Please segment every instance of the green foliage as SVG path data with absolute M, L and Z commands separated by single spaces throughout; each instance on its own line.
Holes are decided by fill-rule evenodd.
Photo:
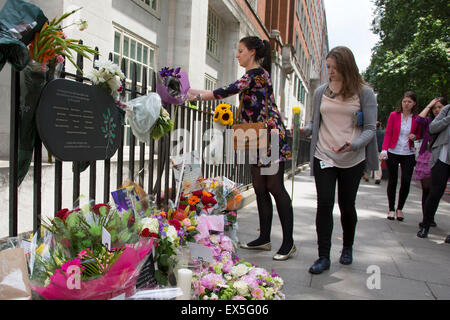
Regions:
M 420 110 L 436 96 L 447 96 L 450 65 L 449 61 L 450 53 L 449 41 L 450 33 L 450 19 L 448 14 L 450 5 L 447 1 L 430 2 L 425 0 L 408 1 L 394 0 L 375 0 L 376 10 L 376 16 L 373 22 L 373 31 L 380 36 L 380 41 L 373 49 L 371 64 L 365 72 L 364 77 L 374 88 L 378 95 L 377 99 L 379 104 L 379 118 L 385 126 L 389 114 L 399 103 L 405 91 L 411 90 L 417 93 Z

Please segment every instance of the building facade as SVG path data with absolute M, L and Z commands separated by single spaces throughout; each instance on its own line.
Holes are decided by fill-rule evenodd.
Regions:
M 142 78 L 143 66 L 150 70 L 158 70 L 165 66 L 178 66 L 188 73 L 191 87 L 196 88 L 214 89 L 228 84 L 243 76 L 244 70 L 238 64 L 235 58 L 239 39 L 253 34 L 270 41 L 272 48 L 272 77 L 277 103 L 284 117 L 286 125 L 290 125 L 290 111 L 293 106 L 302 106 L 303 121 L 309 120 L 311 96 L 316 85 L 326 79 L 324 56 L 328 51 L 327 30 L 323 0 L 96 0 L 29 0 L 41 8 L 49 19 L 74 9 L 82 7 L 76 14 L 65 21 L 64 25 L 68 25 L 78 19 L 88 20 L 88 30 L 80 31 L 75 27 L 65 29 L 65 33 L 71 38 L 82 39 L 86 45 L 99 48 L 101 55 L 100 59 L 108 59 L 109 52 L 113 53 L 113 60 L 119 64 L 125 58 L 127 71 L 133 61 L 138 65 L 138 81 Z M 0 160 L 8 160 L 9 152 L 10 77 L 11 69 L 7 64 L 0 73 L 0 94 L 2 103 L 0 107 Z M 230 97 L 227 102 L 237 104 L 237 97 Z M 84 70 L 88 71 L 90 67 L 86 61 Z M 0 7 L 4 6 L 5 0 L 0 0 Z M 68 71 L 73 71 L 68 63 Z M 149 90 L 153 84 L 149 81 Z

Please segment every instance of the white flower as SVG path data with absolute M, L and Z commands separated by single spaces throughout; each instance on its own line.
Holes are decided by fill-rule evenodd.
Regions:
M 236 265 L 231 268 L 231 274 L 232 274 L 234 278 L 238 278 L 248 273 L 251 269 L 252 268 L 250 268 L 244 264 L 241 263 L 241 264 Z
M 242 281 L 237 281 L 233 283 L 233 287 L 237 290 L 238 295 L 244 296 L 249 294 L 248 285 L 246 282 Z
M 120 78 L 117 76 L 112 76 L 107 82 L 108 85 L 112 92 L 117 92 L 120 88 L 122 86 Z
M 210 300 L 217 300 L 220 298 L 214 293 L 213 292 L 210 298 Z
M 284 284 L 284 282 L 282 278 L 280 277 L 274 277 L 273 280 L 274 284 L 277 288 L 281 288 Z
M 85 20 L 80 19 L 76 21 L 75 20 L 75 24 L 77 24 L 80 31 L 82 31 L 86 30 L 88 26 L 88 22 Z
M 175 227 L 171 225 L 170 224 L 166 232 L 167 237 L 169 238 L 171 242 L 174 242 L 178 240 L 178 238 L 177 231 Z
M 267 299 L 272 299 L 274 294 L 274 289 L 270 287 L 269 288 L 265 288 L 263 289 L 264 293 L 264 297 Z
M 98 70 L 94 69 L 92 70 L 91 70 L 86 73 L 86 77 L 91 80 L 94 85 L 105 82 L 105 80 L 102 75 Z
M 158 219 L 154 218 L 147 217 L 147 218 L 142 219 L 141 224 L 141 230 L 148 228 L 151 234 L 152 233 L 159 234 L 159 223 Z

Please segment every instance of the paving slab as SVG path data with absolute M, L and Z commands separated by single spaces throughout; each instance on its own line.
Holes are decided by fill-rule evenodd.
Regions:
M 308 169 L 296 174 L 294 181 L 294 239 L 297 249 L 296 254 L 287 261 L 280 262 L 271 259 L 282 243 L 282 232 L 274 200 L 274 213 L 271 238 L 273 250 L 260 252 L 242 249 L 238 249 L 238 255 L 245 260 L 256 264 L 269 270 L 274 269 L 285 281 L 284 292 L 288 300 L 351 300 L 366 299 L 387 300 L 391 299 L 408 300 L 450 299 L 450 244 L 443 243 L 446 235 L 450 233 L 450 202 L 446 200 L 441 201 L 436 218 L 439 227 L 431 229 L 428 239 L 417 238 L 418 224 L 422 220 L 421 203 L 421 189 L 413 184 L 404 208 L 405 222 L 386 220 L 388 211 L 385 179 L 380 185 L 374 185 L 373 178 L 369 183 L 362 180 L 356 201 L 358 220 L 354 248 L 354 263 L 348 267 L 338 263 L 342 247 L 342 232 L 339 207 L 336 203 L 333 211 L 334 223 L 331 253 L 331 269 L 320 275 L 312 275 L 307 271 L 317 258 L 317 238 L 315 226 L 316 202 L 316 192 L 314 180 Z M 238 213 L 238 237 L 241 242 L 246 243 L 257 238 L 259 234 L 259 222 L 256 202 L 254 196 Z M 367 280 L 373 275 L 370 269 L 379 267 L 381 289 L 368 289 Z M 285 180 L 286 189 L 291 193 L 291 177 Z

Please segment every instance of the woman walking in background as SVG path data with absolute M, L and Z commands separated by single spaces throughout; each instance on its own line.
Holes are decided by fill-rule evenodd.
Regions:
M 428 148 L 428 143 L 430 142 L 429 125 L 447 103 L 446 98 L 440 97 L 432 100 L 422 111 L 417 117 L 416 120 L 418 126 L 422 128 L 423 137 L 422 142 L 416 162 L 413 180 L 417 180 L 421 181 L 422 191 L 422 212 L 424 216 L 424 209 L 431 185 L 431 170 L 429 165 L 429 161 L 431 157 L 431 152 Z M 436 227 L 435 221 L 431 221 L 430 226 Z M 422 223 L 418 224 L 421 228 Z M 427 114 L 431 114 L 430 118 Z
M 424 217 L 421 228 L 417 234 L 419 238 L 427 238 L 429 230 L 432 221 L 434 221 L 434 216 L 439 205 L 440 200 L 444 193 L 448 180 L 450 177 L 450 105 L 446 105 L 435 119 L 430 123 L 429 128 L 430 134 L 439 134 L 432 146 L 431 151 L 432 155 L 430 160 L 431 174 L 431 188 L 425 204 Z
M 236 57 L 246 72 L 242 78 L 226 87 L 217 89 L 213 91 L 190 89 L 191 100 L 211 100 L 222 99 L 239 93 L 242 106 L 241 115 L 244 123 L 263 121 L 267 121 L 269 130 L 276 128 L 279 132 L 279 150 L 275 150 L 279 156 L 277 160 L 278 170 L 274 175 L 264 175 L 261 171 L 262 165 L 261 160 L 251 166 L 252 182 L 256 196 L 259 217 L 260 231 L 259 238 L 246 244 L 240 244 L 243 249 L 263 250 L 271 251 L 271 232 L 273 209 L 271 195 L 274 197 L 283 232 L 283 241 L 280 248 L 273 257 L 274 260 L 287 260 L 296 250 L 293 238 L 293 210 L 290 197 L 284 185 L 284 175 L 285 161 L 291 159 L 291 152 L 287 142 L 286 129 L 276 105 L 270 76 L 271 66 L 271 51 L 269 42 L 258 37 L 246 37 L 240 40 Z M 267 94 L 267 106 L 264 98 Z M 272 151 L 268 147 L 268 154 Z
M 389 213 L 387 217 L 390 220 L 394 220 L 396 215 L 398 221 L 404 221 L 403 208 L 409 193 L 412 176 L 415 164 L 414 141 L 421 137 L 420 128 L 416 123 L 417 105 L 417 98 L 415 92 L 409 91 L 404 93 L 400 106 L 393 112 L 389 116 L 386 128 L 382 151 L 379 156 L 381 160 L 385 160 L 389 174 L 387 189 L 387 193 L 389 205 Z M 399 164 L 401 168 L 401 183 L 399 193 L 399 197 L 397 205 L 397 209 L 395 209 L 396 192 L 398 176 L 398 168 Z
M 319 274 L 330 268 L 330 256 L 333 225 L 333 209 L 335 201 L 336 183 L 338 187 L 338 202 L 341 213 L 341 221 L 343 232 L 343 247 L 340 259 L 340 264 L 349 265 L 353 260 L 353 245 L 356 231 L 357 217 L 355 206 L 356 195 L 363 172 L 378 169 L 378 156 L 375 133 L 377 114 L 377 104 L 375 95 L 372 89 L 366 85 L 359 73 L 353 54 L 348 48 L 340 46 L 333 49 L 327 54 L 326 63 L 329 82 L 321 86 L 314 92 L 313 103 L 313 119 L 306 127 L 300 129 L 300 133 L 308 136 L 312 134 L 310 154 L 311 172 L 315 179 L 317 195 L 317 202 L 316 225 L 319 259 L 315 261 L 308 271 L 313 274 Z M 363 126 L 358 126 L 355 120 L 357 113 L 363 111 Z

